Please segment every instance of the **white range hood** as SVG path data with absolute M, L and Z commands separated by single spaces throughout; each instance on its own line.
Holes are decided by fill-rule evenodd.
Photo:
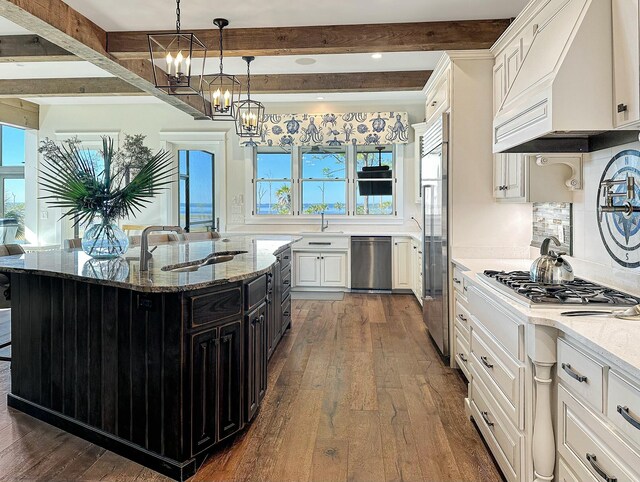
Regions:
M 534 31 L 530 46 L 523 54 L 522 62 L 494 118 L 493 131 L 494 152 L 583 152 L 600 148 L 604 139 L 597 140 L 601 133 L 613 130 L 612 30 L 611 0 L 547 0 L 536 3 L 542 5 L 526 27 Z

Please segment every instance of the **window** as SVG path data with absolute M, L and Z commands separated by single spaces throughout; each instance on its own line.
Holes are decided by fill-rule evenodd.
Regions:
M 347 160 L 345 151 L 335 149 L 314 147 L 309 149 L 303 149 L 301 157 L 301 213 L 306 214 L 318 214 L 323 213 L 333 215 L 343 215 L 347 213 L 346 184 Z
M 393 146 L 352 146 L 293 147 L 291 153 L 275 147 L 262 147 L 256 150 L 254 160 L 254 215 L 275 216 L 318 216 L 322 213 L 332 216 L 356 217 L 375 216 L 381 217 L 397 215 L 396 186 L 396 154 Z
M 1 243 L 24 242 L 25 238 L 24 220 L 26 199 L 24 173 L 26 139 L 25 138 L 25 130 L 5 125 L 0 125 L 0 239 Z
M 376 148 L 365 146 L 358 146 L 356 156 L 356 176 L 357 180 L 355 215 L 394 215 L 394 158 L 391 146 L 380 146 Z
M 179 168 L 179 224 L 188 232 L 207 231 L 215 228 L 214 220 L 215 216 L 214 195 L 214 155 L 210 152 L 199 150 L 178 150 Z
M 256 154 L 255 171 L 255 215 L 292 215 L 292 169 L 291 154 L 281 150 L 272 151 L 261 151 Z

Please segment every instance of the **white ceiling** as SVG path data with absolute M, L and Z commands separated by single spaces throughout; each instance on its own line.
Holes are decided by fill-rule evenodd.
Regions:
M 18 35 L 31 34 L 28 30 L 23 28 L 8 20 L 1 16 L 0 17 L 0 33 L 3 35 Z
M 515 17 L 529 0 L 315 0 L 247 0 L 232 2 L 213 2 L 209 0 L 181 0 L 182 29 L 212 28 L 213 17 L 224 17 L 230 20 L 230 27 L 266 27 L 407 22 L 504 18 Z M 172 29 L 175 23 L 175 0 L 65 0 L 66 3 L 87 17 L 107 31 L 131 30 Z

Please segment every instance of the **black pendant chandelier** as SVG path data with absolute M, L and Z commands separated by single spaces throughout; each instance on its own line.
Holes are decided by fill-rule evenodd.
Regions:
M 235 106 L 239 99 L 241 87 L 240 82 L 236 76 L 224 73 L 223 58 L 223 28 L 229 25 L 228 20 L 221 18 L 217 18 L 212 21 L 219 29 L 219 56 L 220 62 L 219 69 L 219 73 L 211 75 L 204 75 L 202 79 L 201 94 L 205 100 L 205 110 L 208 117 L 213 121 L 221 120 L 225 121 L 234 120 Z
M 191 95 L 200 93 L 201 77 L 204 70 L 207 48 L 193 33 L 181 33 L 180 16 L 180 0 L 176 0 L 176 33 L 166 33 L 148 34 L 149 51 L 153 69 L 154 81 L 156 88 L 160 89 L 171 95 Z
M 252 56 L 243 56 L 242 58 L 247 64 L 247 98 L 238 102 L 235 107 L 235 114 L 236 132 L 239 137 L 255 137 L 261 135 L 265 110 L 264 106 L 261 102 L 251 99 L 250 80 L 251 82 L 250 63 L 256 58 Z

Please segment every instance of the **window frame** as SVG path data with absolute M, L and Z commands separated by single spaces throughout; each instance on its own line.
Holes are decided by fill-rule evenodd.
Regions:
M 191 232 L 191 229 L 203 226 L 209 231 L 216 231 L 216 194 L 215 190 L 216 184 L 216 156 L 214 152 L 210 152 L 204 149 L 177 148 L 178 170 L 177 174 L 178 178 L 177 190 L 178 194 L 178 204 L 177 208 L 178 218 L 178 225 L 180 225 L 180 181 L 185 180 L 185 217 L 183 229 L 187 232 Z M 212 218 L 204 221 L 195 222 L 191 223 L 190 203 L 191 193 L 190 176 L 191 178 L 190 155 L 191 152 L 203 152 L 211 156 L 211 164 L 212 178 L 211 182 L 212 206 Z M 180 171 L 180 151 L 186 152 L 185 163 L 186 161 L 186 175 Z
M 393 214 L 372 214 L 368 215 L 356 214 L 357 181 L 356 166 L 358 146 L 351 144 L 342 147 L 346 150 L 346 214 L 328 214 L 324 216 L 336 224 L 369 224 L 373 221 L 379 224 L 394 224 L 399 225 L 404 223 L 404 157 L 405 145 L 387 144 L 392 147 L 394 173 L 391 179 L 393 183 Z M 283 149 L 279 147 L 267 146 L 246 146 L 245 151 L 245 161 L 247 168 L 251 173 L 251 177 L 247 176 L 245 187 L 246 198 L 246 209 L 244 210 L 245 224 L 315 224 L 319 219 L 319 214 L 304 214 L 301 209 L 302 153 L 303 146 L 293 146 L 289 152 L 292 164 L 292 211 L 291 215 L 256 214 L 256 185 L 257 154 L 272 149 Z
M 26 205 L 27 200 L 26 191 L 25 166 L 27 153 L 26 138 L 27 133 L 25 129 L 8 124 L 0 123 L 0 200 L 2 201 L 0 205 L 0 217 L 4 218 L 6 214 L 5 209 L 5 180 L 12 179 L 21 180 L 25 182 L 25 203 L 23 218 L 23 227 L 26 231 L 26 216 L 27 212 Z M 24 149 L 25 155 L 22 165 L 16 165 L 4 166 L 2 162 L 2 152 L 3 136 L 2 131 L 4 126 L 20 130 L 24 132 L 25 140 L 25 145 Z M 25 237 L 23 241 L 26 243 L 26 232 L 25 233 Z
M 383 151 L 392 153 L 391 164 L 392 177 L 388 180 L 374 180 L 371 182 L 380 182 L 391 181 L 392 185 L 392 199 L 391 214 L 357 214 L 358 187 L 357 166 L 357 156 L 360 151 L 360 148 L 367 148 L 367 152 L 371 152 L 376 155 L 375 146 L 363 145 L 356 145 L 354 151 L 353 174 L 354 179 L 353 200 L 353 217 L 362 219 L 383 218 L 398 217 L 398 181 L 396 155 L 396 149 L 394 144 L 384 146 L 391 146 L 391 151 Z
M 295 185 L 297 171 L 293 159 L 292 153 L 281 147 L 273 147 L 254 148 L 252 155 L 252 189 L 253 193 L 252 208 L 251 215 L 261 219 L 269 218 L 282 219 L 290 218 L 296 214 L 297 196 Z M 289 214 L 262 214 L 258 213 L 257 205 L 258 199 L 258 186 L 259 182 L 289 182 L 291 187 L 291 206 Z M 272 153 L 276 154 L 285 153 L 289 154 L 290 158 L 290 166 L 291 178 L 258 178 L 258 169 L 257 156 L 261 153 Z
M 344 183 L 345 199 L 345 210 L 344 214 L 325 214 L 325 217 L 340 218 L 344 218 L 349 216 L 350 208 L 350 175 L 349 177 L 350 164 L 349 147 L 337 148 L 329 146 L 321 146 L 320 148 L 326 153 L 336 152 L 343 153 L 345 158 L 344 174 L 344 178 L 303 178 L 303 157 L 306 152 L 312 152 L 312 147 L 303 146 L 299 150 L 297 161 L 299 167 L 298 188 L 298 202 L 294 209 L 298 217 L 302 218 L 307 217 L 311 219 L 315 219 L 321 215 L 321 213 L 304 213 L 304 207 L 303 190 L 305 182 L 313 183 L 322 182 L 340 182 Z

